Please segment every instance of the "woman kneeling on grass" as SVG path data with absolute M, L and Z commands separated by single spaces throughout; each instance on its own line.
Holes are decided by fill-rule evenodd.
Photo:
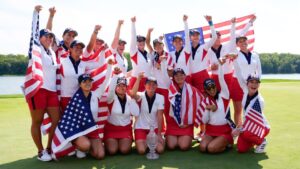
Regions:
M 156 93 L 157 85 L 157 80 L 153 77 L 147 77 L 145 84 L 145 92 L 136 92 L 138 91 L 141 79 L 145 76 L 141 72 L 138 76 L 136 81 L 131 91 L 132 98 L 135 98 L 140 108 L 140 113 L 136 120 L 135 125 L 135 141 L 137 150 L 139 154 L 145 154 L 147 149 L 146 137 L 150 130 L 150 127 L 153 126 L 158 136 L 158 143 L 156 149 L 157 153 L 163 153 L 165 143 L 162 137 L 161 133 L 162 129 L 162 125 L 164 106 L 164 97 L 161 95 Z
M 101 140 L 99 136 L 100 130 L 97 125 L 96 122 L 98 118 L 98 111 L 99 101 L 104 92 L 107 87 L 110 80 L 113 61 L 110 59 L 108 62 L 107 70 L 104 81 L 95 91 L 91 91 L 92 85 L 93 80 L 89 74 L 83 74 L 78 77 L 79 87 L 80 87 L 71 99 L 67 107 L 61 120 L 60 120 L 55 132 L 56 135 L 53 140 L 52 144 L 53 152 L 56 158 L 59 158 L 61 154 L 67 155 L 62 152 L 67 151 L 63 147 L 73 147 L 77 149 L 76 155 L 79 159 L 85 157 L 87 152 L 97 159 L 103 159 L 105 154 L 104 148 Z M 57 140 L 61 138 L 63 136 L 65 143 L 63 142 L 59 145 Z
M 109 88 L 108 97 L 108 104 L 109 112 L 108 121 L 105 125 L 104 132 L 104 137 L 105 147 L 107 151 L 110 155 L 116 154 L 119 150 L 123 154 L 128 154 L 131 150 L 132 142 L 133 138 L 132 127 L 132 116 L 139 116 L 139 108 L 134 99 L 131 99 L 129 95 L 126 94 L 127 90 L 127 80 L 124 76 L 122 77 L 118 77 L 118 74 L 122 72 L 120 68 L 115 68 L 113 77 Z
M 222 67 L 218 69 L 218 75 L 221 91 L 217 90 L 216 86 L 216 82 L 212 79 L 206 79 L 204 82 L 204 86 L 205 92 L 207 96 L 200 104 L 201 110 L 202 115 L 200 115 L 202 124 L 206 124 L 206 128 L 205 133 L 200 144 L 200 151 L 202 152 L 215 153 L 219 153 L 224 151 L 229 144 L 233 144 L 233 138 L 231 134 L 231 126 L 235 126 L 230 118 L 229 103 L 229 91 L 224 79 Z
M 256 145 L 254 153 L 264 153 L 267 142 L 265 137 L 267 136 L 270 130 L 270 127 L 263 113 L 264 105 L 264 99 L 258 91 L 260 84 L 260 74 L 257 73 L 249 75 L 247 79 L 243 78 L 240 67 L 236 59 L 234 62 L 234 69 L 235 69 L 238 81 L 242 89 L 244 94 L 242 103 L 244 111 L 244 115 L 243 123 L 242 127 L 237 129 L 233 131 L 233 135 L 238 136 L 237 149 L 239 153 L 245 153 Z

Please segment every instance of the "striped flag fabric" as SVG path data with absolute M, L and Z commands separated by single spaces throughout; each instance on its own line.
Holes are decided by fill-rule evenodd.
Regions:
M 183 88 L 181 93 L 178 91 L 174 83 L 172 82 L 169 88 L 169 98 L 171 105 L 171 107 L 170 116 L 173 117 L 176 122 L 179 126 L 185 125 L 189 125 L 194 124 L 194 118 L 196 114 L 198 107 L 199 102 L 200 104 L 201 95 L 197 90 L 197 89 L 186 83 Z
M 43 84 L 43 76 L 41 52 L 39 38 L 39 13 L 35 11 L 34 10 L 32 24 L 32 29 L 30 41 L 28 56 L 29 58 L 28 66 L 26 71 L 24 87 L 24 92 L 26 99 L 29 99 L 34 96 Z
M 229 42 L 230 38 L 231 20 L 226 21 L 214 24 L 215 29 L 220 32 L 221 36 L 221 43 L 224 43 Z M 177 31 L 179 32 L 174 32 L 165 34 L 164 37 L 166 46 L 169 52 L 176 50 L 172 43 L 172 39 L 174 35 L 179 34 L 184 38 L 185 38 L 184 33 L 184 31 Z M 206 42 L 210 39 L 210 34 L 211 34 L 209 26 L 205 26 L 203 27 L 193 28 L 196 29 L 200 32 L 200 42 L 199 40 L 200 45 L 204 44 Z M 245 16 L 237 18 L 236 19 L 236 32 L 238 32 L 242 30 L 254 15 L 252 14 L 250 15 Z M 252 51 L 254 47 L 255 38 L 254 35 L 254 31 L 253 26 L 252 26 L 245 35 L 248 39 L 248 46 L 250 51 Z
M 261 107 L 258 99 L 256 99 L 256 100 L 249 110 L 250 111 L 246 112 L 245 119 L 245 121 L 243 125 L 243 131 L 247 131 L 261 138 L 263 138 L 268 129 L 268 127 L 265 123 L 264 120 L 264 116 L 263 118 Z

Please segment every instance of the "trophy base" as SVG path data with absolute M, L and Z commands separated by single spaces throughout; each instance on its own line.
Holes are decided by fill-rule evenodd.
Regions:
M 150 152 L 146 155 L 147 159 L 152 160 L 158 159 L 159 158 L 159 154 L 155 153 L 150 153 Z

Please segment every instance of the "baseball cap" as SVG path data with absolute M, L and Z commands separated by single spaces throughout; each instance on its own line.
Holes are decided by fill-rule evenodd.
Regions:
M 54 34 L 51 30 L 47 29 L 43 29 L 41 30 L 40 31 L 40 38 L 43 36 L 52 35 L 54 38 Z
M 75 40 L 71 43 L 70 48 L 72 48 L 77 45 L 81 45 L 83 49 L 85 46 L 85 44 L 84 43 L 77 40 Z
M 90 75 L 91 74 L 81 74 L 78 78 L 78 80 L 79 84 L 84 81 L 89 80 L 93 81 L 93 80 Z

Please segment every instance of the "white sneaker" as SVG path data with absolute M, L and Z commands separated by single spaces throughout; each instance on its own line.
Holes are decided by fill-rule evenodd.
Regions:
M 260 145 L 256 146 L 256 148 L 254 152 L 257 153 L 264 153 L 265 152 L 266 144 L 267 146 L 267 141 L 265 138 L 264 140 Z
M 86 156 L 86 153 L 79 150 L 76 150 L 76 157 L 80 159 L 83 158 L 87 157 Z
M 38 160 L 43 161 L 51 161 L 52 159 L 51 155 L 49 154 L 47 150 L 42 150 L 42 152 L 39 152 L 37 158 Z

